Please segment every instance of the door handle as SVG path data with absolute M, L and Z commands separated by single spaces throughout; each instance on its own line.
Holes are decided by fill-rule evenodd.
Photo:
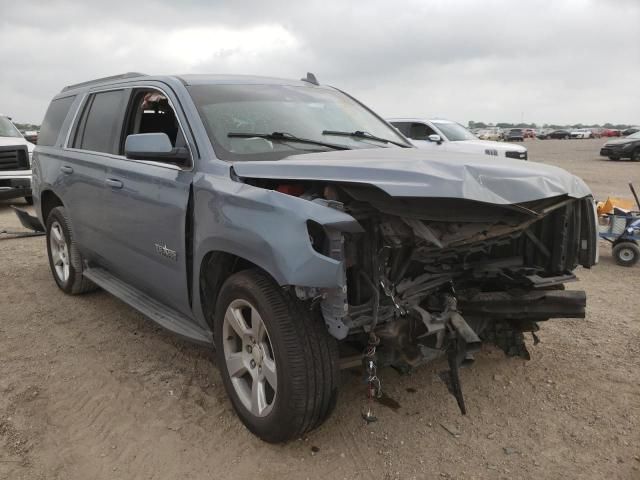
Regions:
M 109 178 L 105 180 L 106 185 L 110 186 L 112 188 L 117 189 L 121 189 L 123 186 L 123 182 L 119 180 Z
M 64 166 L 61 167 L 61 171 L 66 174 L 72 174 L 74 170 L 73 169 L 72 167 L 64 165 Z

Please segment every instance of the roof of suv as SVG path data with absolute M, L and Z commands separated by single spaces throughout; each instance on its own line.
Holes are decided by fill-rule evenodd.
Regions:
M 79 83 L 67 86 L 62 89 L 62 92 L 111 84 L 143 77 L 149 80 L 156 80 L 177 79 L 185 85 L 233 84 L 276 85 L 305 86 L 316 86 L 308 81 L 246 75 L 230 75 L 198 74 L 174 75 L 150 76 L 142 73 L 134 72 L 128 72 L 123 74 L 100 78 Z
M 456 122 L 449 120 L 438 118 L 426 119 L 428 118 L 420 118 L 414 117 L 406 118 L 385 118 L 389 122 L 420 122 L 443 123 L 456 123 Z

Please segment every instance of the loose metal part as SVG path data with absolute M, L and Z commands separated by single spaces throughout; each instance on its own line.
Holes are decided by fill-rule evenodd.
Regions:
M 367 386 L 367 402 L 362 411 L 362 418 L 368 423 L 376 422 L 377 418 L 373 412 L 372 405 L 374 398 L 380 398 L 382 394 L 381 383 L 377 375 L 376 354 L 376 347 L 379 341 L 372 333 L 371 339 L 363 358 L 363 361 Z

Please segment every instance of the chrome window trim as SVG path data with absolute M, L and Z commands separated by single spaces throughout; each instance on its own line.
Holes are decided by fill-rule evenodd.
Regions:
M 112 159 L 117 160 L 153 166 L 155 166 L 172 170 L 183 171 L 187 172 L 192 170 L 184 169 L 174 164 L 147 160 L 130 159 L 125 156 L 112 154 L 107 153 L 88 150 L 79 149 L 75 148 L 65 148 L 64 150 L 72 152 L 79 153 L 87 154 L 104 157 L 108 157 Z
M 69 151 L 81 153 L 86 153 L 109 157 L 114 159 L 167 168 L 174 170 L 190 172 L 195 169 L 195 163 L 193 153 L 193 147 L 185 133 L 185 130 L 177 113 L 178 111 L 167 92 L 161 88 L 153 85 L 137 84 L 123 86 L 106 86 L 102 88 L 92 89 L 87 92 L 77 95 L 82 95 L 81 103 L 75 114 L 67 135 L 67 139 L 62 148 Z M 92 94 L 120 90 L 128 90 L 142 89 L 151 89 L 161 92 L 167 99 L 170 106 L 174 111 L 180 130 L 188 148 L 191 162 L 190 168 L 182 168 L 176 165 L 168 163 L 154 161 L 130 159 L 123 155 L 118 155 L 107 153 L 69 147 L 68 143 L 79 113 L 86 105 L 87 98 Z
M 85 92 L 76 95 L 80 98 L 79 104 L 74 114 L 66 135 L 65 139 L 61 146 L 63 149 L 67 149 L 72 131 L 73 131 L 79 114 L 83 108 L 85 104 L 85 100 L 88 94 Z

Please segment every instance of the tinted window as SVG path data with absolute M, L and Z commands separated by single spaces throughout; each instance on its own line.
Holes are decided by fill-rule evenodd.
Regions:
M 115 139 L 122 123 L 123 105 L 125 95 L 123 90 L 96 93 L 90 97 L 79 125 L 79 129 L 73 147 L 85 150 L 108 153 L 117 153 L 117 149 Z
M 52 101 L 45 115 L 38 138 L 38 145 L 51 146 L 55 144 L 61 129 L 64 121 L 75 98 L 75 96 L 69 96 Z
M 390 122 L 393 126 L 397 128 L 402 134 L 408 137 L 409 135 L 409 129 L 411 124 L 407 122 Z
M 421 123 L 414 122 L 409 125 L 409 130 L 408 134 L 409 138 L 417 140 L 428 140 L 429 136 L 437 133 L 429 126 L 425 124 Z

